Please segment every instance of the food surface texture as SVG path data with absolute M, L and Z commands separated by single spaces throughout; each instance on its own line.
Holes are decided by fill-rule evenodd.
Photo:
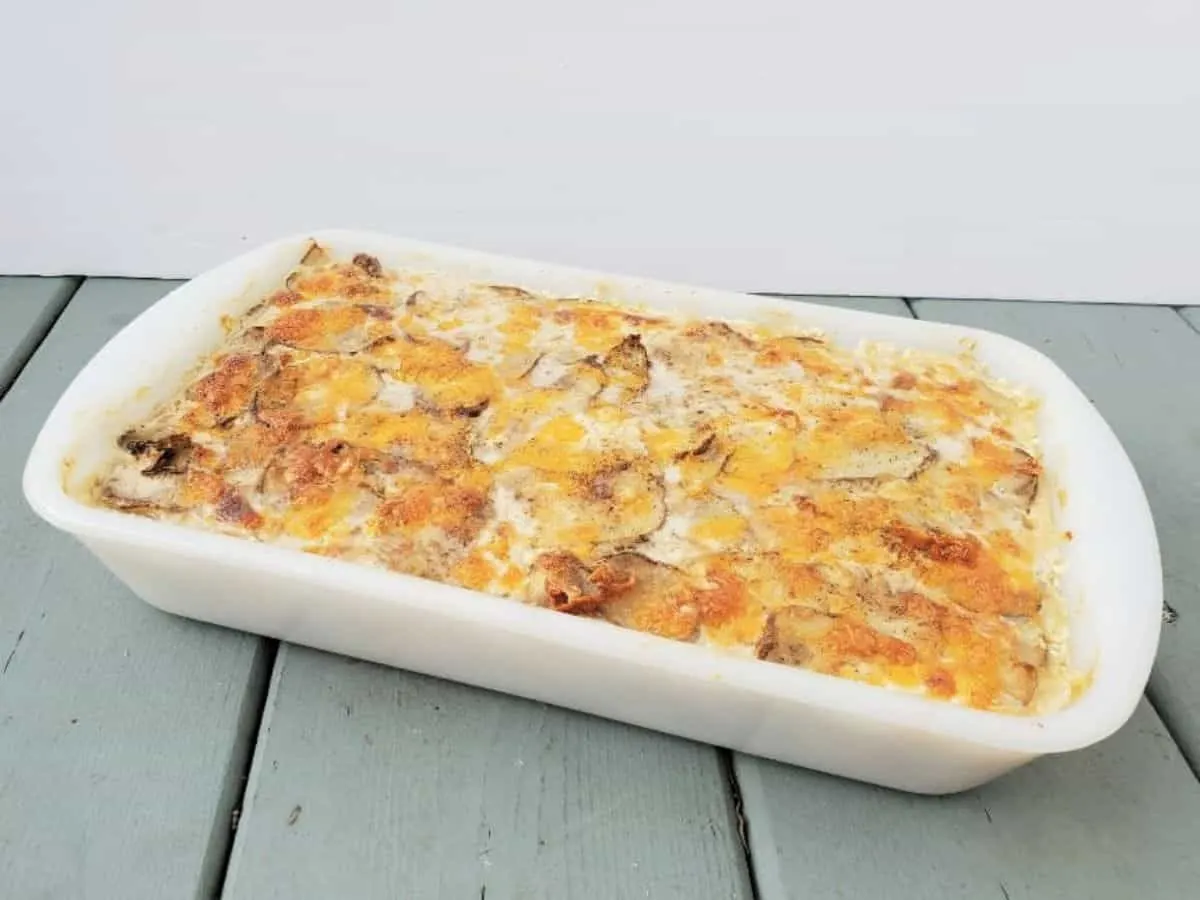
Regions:
M 514 286 L 467 283 L 433 273 L 389 269 L 371 255 L 336 260 L 314 245 L 278 289 L 226 323 L 225 343 L 192 372 L 178 394 L 120 437 L 111 462 L 92 484 L 91 502 L 127 512 L 420 576 L 729 653 L 1008 713 L 1043 712 L 1066 704 L 1074 692 L 1066 663 L 1067 621 L 1057 586 L 1063 535 L 1055 530 L 1037 439 L 1037 400 L 987 374 L 969 352 L 937 355 L 869 344 L 848 348 L 801 328 L 712 320 L 581 298 L 550 297 Z

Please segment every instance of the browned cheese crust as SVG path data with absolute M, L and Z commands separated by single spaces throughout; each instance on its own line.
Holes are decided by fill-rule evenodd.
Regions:
M 367 253 L 340 262 L 314 247 L 279 288 L 229 325 L 226 341 L 156 413 L 121 437 L 112 465 L 96 481 L 94 501 L 124 511 L 400 571 L 727 652 L 1006 712 L 1024 712 L 1063 702 L 1063 639 L 1053 560 L 1057 540 L 1038 485 L 1044 477 L 1036 443 L 1036 402 L 989 378 L 968 355 L 908 354 L 884 348 L 848 349 L 801 331 L 649 313 L 594 300 L 547 298 L 513 286 L 452 283 L 433 275 L 391 271 Z

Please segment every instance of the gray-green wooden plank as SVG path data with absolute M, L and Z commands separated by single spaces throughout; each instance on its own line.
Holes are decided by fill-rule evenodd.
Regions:
M 65 278 L 0 277 L 0 398 L 4 393 L 78 285 L 79 279 Z
M 56 398 L 87 359 L 115 331 L 173 286 L 167 282 L 90 280 L 83 284 L 0 405 L 0 843 L 0 896 L 15 898 L 108 898 L 162 900 L 213 896 L 220 881 L 230 836 L 230 816 L 250 749 L 269 669 L 262 640 L 164 615 L 138 600 L 73 541 L 40 522 L 27 508 L 20 490 L 21 469 L 36 432 Z
M 737 754 L 735 768 L 747 821 L 753 866 L 761 900 L 879 895 L 900 898 L 957 897 L 996 900 L 1027 898 L 1123 898 L 1145 894 L 1166 897 L 1187 896 L 1200 870 L 1200 862 L 1191 851 L 1200 814 L 1200 787 L 1155 711 L 1144 700 L 1129 724 L 1110 740 L 1078 753 L 1039 760 L 977 790 L 946 798 L 915 797 Z M 1059 330 L 1039 325 L 1030 333 L 1015 332 L 1004 314 L 1058 320 L 1065 308 L 1058 305 L 949 303 L 916 302 L 918 314 L 1006 331 L 1047 351 L 1071 372 L 1071 358 L 1054 347 Z M 1113 316 L 1115 308 L 1088 307 L 1063 333 L 1091 335 L 1090 315 Z M 905 313 L 902 303 L 883 308 L 873 302 L 875 311 Z M 1125 364 L 1137 367 L 1140 357 Z
M 224 900 L 331 898 L 508 898 L 562 900 L 749 898 L 750 893 L 724 768 L 718 750 L 542 704 L 285 644 L 278 658 L 227 878 Z
M 1196 393 L 1200 380 L 1200 336 L 1174 311 L 1163 307 L 945 301 L 917 301 L 917 316 L 996 330 L 1028 343 L 1054 359 L 1077 383 L 1111 425 L 1135 465 L 1151 505 L 1162 553 L 1165 601 L 1178 614 L 1164 627 L 1157 661 L 1148 694 L 1194 768 L 1200 765 L 1200 666 L 1195 665 L 1200 648 L 1200 555 L 1196 551 L 1200 530 L 1200 401 Z
M 757 759 L 738 757 L 735 767 L 747 816 L 751 854 L 761 900 L 884 897 L 894 900 L 953 898 L 964 900 L 1124 900 L 1135 897 L 1191 898 L 1200 879 L 1200 856 L 1195 850 L 1200 810 L 1200 787 L 1149 704 L 1144 699 L 1128 725 L 1106 742 L 1076 753 L 1044 758 L 973 791 L 947 797 L 908 795 Z

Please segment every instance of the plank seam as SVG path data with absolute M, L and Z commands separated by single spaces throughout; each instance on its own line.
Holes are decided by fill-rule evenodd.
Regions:
M 1154 711 L 1166 733 L 1173 743 L 1196 781 L 1200 782 L 1200 759 L 1195 758 L 1187 746 L 1187 742 L 1181 739 L 1171 721 L 1155 698 L 1156 691 L 1152 682 L 1147 688 L 1144 697 Z
M 48 313 L 40 317 L 31 330 L 25 341 L 16 348 L 11 365 L 11 371 L 0 380 L 0 401 L 2 401 L 21 374 L 37 350 L 62 316 L 70 302 L 82 287 L 85 279 L 73 278 L 68 280 L 67 286 L 55 300 L 47 307 Z
M 734 765 L 733 752 L 728 749 L 720 748 L 718 752 L 719 762 L 729 789 L 730 809 L 743 855 L 752 900 L 759 900 L 760 896 L 750 839 L 750 825 L 745 809 L 741 788 Z
M 1200 309 L 1200 307 L 1190 307 L 1192 306 L 1180 307 L 1171 307 L 1179 317 L 1190 329 L 1199 334 L 1200 334 L 1200 326 L 1195 323 L 1189 318 L 1183 315 L 1183 309 Z
M 229 784 L 238 786 L 221 805 L 214 824 L 214 837 L 221 856 L 216 864 L 211 888 L 203 893 L 212 900 L 220 900 L 224 893 L 236 842 L 238 826 L 252 788 L 250 776 L 263 733 L 264 723 L 271 698 L 271 687 L 280 649 L 280 641 L 263 639 L 265 645 L 263 651 L 263 662 L 252 682 L 245 702 L 249 708 L 245 715 L 245 739 L 231 764 Z

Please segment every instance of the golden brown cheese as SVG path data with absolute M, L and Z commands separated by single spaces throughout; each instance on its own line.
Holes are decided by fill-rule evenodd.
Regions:
M 96 482 L 95 502 L 135 513 L 402 571 L 764 661 L 909 690 L 983 709 L 1023 712 L 1052 708 L 1070 699 L 1062 605 L 1056 586 L 1056 545 L 1036 442 L 1036 402 L 989 378 L 971 357 L 904 353 L 883 347 L 841 348 L 814 334 L 640 311 L 584 299 L 554 299 L 515 287 L 456 283 L 425 273 L 396 273 L 365 253 L 339 263 L 314 246 L 281 287 L 228 326 L 227 341 L 168 403 L 120 438 L 120 454 Z

